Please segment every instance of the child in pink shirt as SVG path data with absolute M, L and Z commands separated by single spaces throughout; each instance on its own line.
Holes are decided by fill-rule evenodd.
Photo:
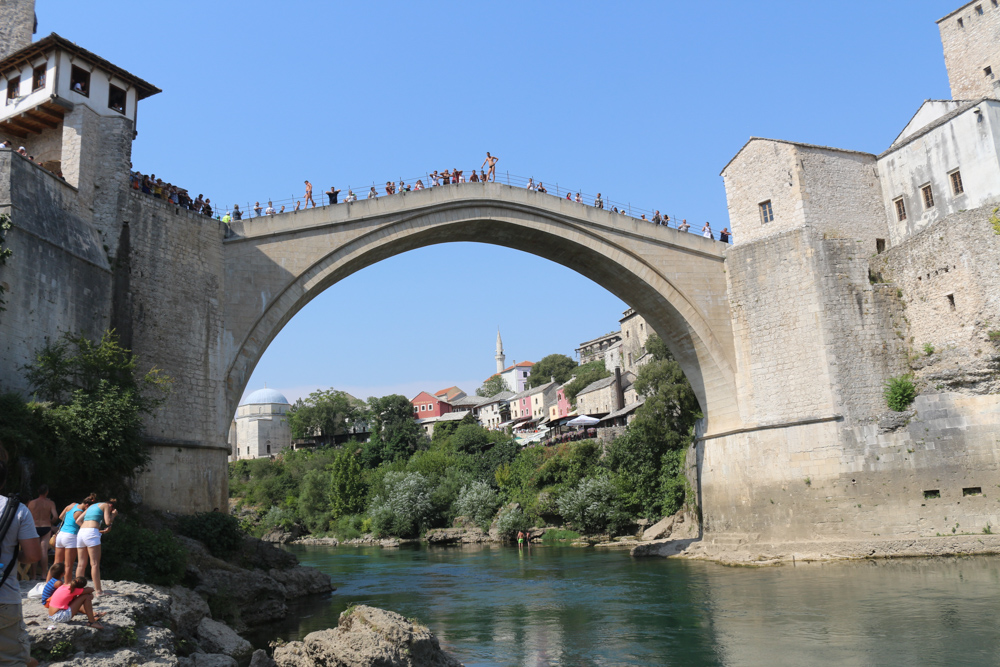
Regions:
M 61 586 L 54 591 L 48 603 L 48 612 L 52 621 L 56 623 L 66 623 L 75 615 L 82 612 L 88 617 L 89 625 L 97 629 L 104 629 L 97 619 L 104 614 L 95 614 L 92 609 L 93 589 L 86 586 L 86 579 L 82 577 L 75 577 L 69 584 Z

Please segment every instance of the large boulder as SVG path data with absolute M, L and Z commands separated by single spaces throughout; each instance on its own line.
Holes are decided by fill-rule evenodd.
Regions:
M 284 618 L 287 614 L 286 587 L 267 574 L 257 570 L 225 569 L 209 569 L 200 572 L 195 590 L 204 595 L 215 604 L 238 613 L 239 620 L 248 625 L 257 625 Z
M 114 594 L 101 597 L 96 602 L 94 611 L 106 613 L 100 622 L 105 627 L 101 630 L 89 627 L 84 616 L 76 616 L 70 623 L 53 624 L 38 598 L 26 598 L 22 599 L 22 613 L 33 647 L 40 652 L 50 652 L 57 644 L 68 643 L 73 647 L 73 653 L 100 654 L 120 648 L 122 643 L 131 644 L 127 649 L 144 659 L 169 654 L 172 650 L 175 635 L 168 629 L 171 624 L 170 597 L 165 591 L 153 587 L 126 581 L 104 581 L 102 588 Z M 23 593 L 35 582 L 22 582 Z M 129 637 L 128 641 L 123 642 L 123 637 Z
M 240 566 L 268 571 L 275 568 L 280 569 L 288 569 L 298 566 L 298 558 L 290 552 L 282 549 L 269 542 L 247 536 L 244 540 L 238 559 Z
M 206 617 L 202 619 L 197 628 L 197 637 L 200 645 L 207 653 L 220 653 L 231 657 L 238 662 L 248 661 L 252 653 L 252 647 L 250 643 L 225 624 Z
M 271 659 L 263 649 L 257 649 L 252 655 L 249 667 L 276 667 L 276 663 Z
M 436 637 L 425 627 L 410 621 L 398 614 L 373 607 L 360 605 L 342 614 L 337 628 L 310 633 L 303 642 L 293 642 L 275 649 L 274 660 L 279 667 L 323 667 L 336 665 L 342 667 L 461 667 L 461 662 L 442 650 Z
M 269 571 L 269 576 L 280 584 L 283 588 L 286 599 L 291 599 L 313 594 L 326 593 L 333 589 L 330 577 L 317 569 L 303 566 L 299 566 L 289 569 L 273 569 Z
M 185 659 L 185 663 L 178 662 L 178 667 L 238 667 L 238 662 L 233 658 L 227 655 L 215 653 L 210 654 L 204 653 L 196 653 Z
M 648 541 L 670 537 L 674 522 L 674 516 L 672 515 L 664 518 L 652 526 L 645 529 L 642 534 L 642 541 Z
M 190 589 L 179 586 L 175 586 L 169 590 L 171 601 L 171 616 L 176 630 L 183 636 L 193 636 L 202 618 L 210 615 L 209 605 L 205 599 Z

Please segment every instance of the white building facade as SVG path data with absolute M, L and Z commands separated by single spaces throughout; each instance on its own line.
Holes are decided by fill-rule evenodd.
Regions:
M 283 394 L 273 389 L 264 388 L 249 395 L 238 408 L 234 424 L 235 442 L 231 436 L 232 449 L 230 460 L 265 458 L 273 457 L 291 446 L 291 432 L 288 417 L 288 412 L 291 406 Z

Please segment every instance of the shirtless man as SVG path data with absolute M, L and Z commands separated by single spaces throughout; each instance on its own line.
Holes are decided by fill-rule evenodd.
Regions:
M 307 180 L 304 181 L 306 187 L 304 199 L 306 208 L 311 201 L 313 208 L 317 207 L 312 195 L 313 187 L 311 183 Z
M 491 182 L 495 182 L 495 165 L 499 158 L 493 156 L 487 151 L 486 156 L 487 156 L 482 166 L 488 165 L 489 169 L 488 170 L 487 177 Z
M 43 484 L 39 486 L 37 498 L 29 502 L 27 506 L 33 517 L 38 536 L 43 557 L 41 561 L 32 564 L 30 574 L 32 579 L 39 571 L 43 576 L 48 567 L 47 559 L 49 550 L 48 538 L 52 528 L 52 520 L 58 520 L 59 515 L 54 502 L 48 498 L 49 487 Z

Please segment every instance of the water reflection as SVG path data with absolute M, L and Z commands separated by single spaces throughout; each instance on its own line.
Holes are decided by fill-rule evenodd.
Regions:
M 296 548 L 300 559 L 331 574 L 338 589 L 332 596 L 306 601 L 293 609 L 293 619 L 253 638 L 258 646 L 277 635 L 292 640 L 316 630 L 334 626 L 339 613 L 351 603 L 374 604 L 421 620 L 467 665 L 872 665 L 881 664 L 972 665 L 995 664 L 1000 636 L 993 610 L 1000 588 L 1000 559 L 985 557 L 792 565 L 757 569 L 725 567 L 708 563 L 667 560 L 633 560 L 623 553 L 583 549 L 535 547 L 520 554 L 516 548 L 476 545 L 451 548 L 360 549 Z

